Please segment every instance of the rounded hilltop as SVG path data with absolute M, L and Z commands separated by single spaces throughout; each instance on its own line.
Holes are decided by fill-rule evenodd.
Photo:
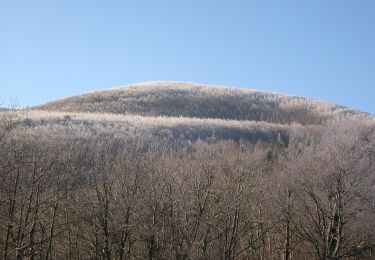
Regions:
M 157 116 L 176 117 L 211 118 L 220 119 L 262 121 L 281 124 L 299 123 L 304 125 L 313 124 L 321 124 L 332 119 L 337 120 L 367 117 L 367 114 L 341 106 L 306 98 L 251 89 L 182 82 L 162 81 L 154 81 L 134 84 L 102 90 L 65 98 L 34 107 L 33 109 L 63 112 L 75 112 L 136 115 L 152 117 Z

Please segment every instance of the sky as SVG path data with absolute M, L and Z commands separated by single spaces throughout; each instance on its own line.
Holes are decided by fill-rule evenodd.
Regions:
M 252 88 L 285 93 L 323 100 L 375 114 L 375 0 L 369 0 L 210 0 L 55 0 L 0 0 L 0 103 L 6 105 L 15 101 L 21 107 L 30 106 L 89 91 L 144 81 L 169 80 L 195 82 Z

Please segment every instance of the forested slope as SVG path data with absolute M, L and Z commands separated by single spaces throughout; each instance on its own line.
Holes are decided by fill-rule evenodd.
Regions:
M 208 87 L 199 84 L 156 82 L 96 92 L 52 102 L 29 109 L 13 110 L 0 113 L 0 250 L 2 259 L 231 259 L 325 259 L 375 259 L 375 119 L 367 114 L 319 101 L 258 91 Z
M 303 124 L 320 124 L 329 120 L 337 120 L 366 117 L 366 114 L 340 106 L 305 98 L 247 89 L 240 89 L 200 84 L 161 81 L 157 82 L 142 83 L 79 95 L 52 102 L 36 107 L 36 109 L 52 111 L 69 112 L 90 112 L 99 113 L 132 114 L 147 116 L 157 116 L 211 118 L 238 120 L 264 121 L 274 123 L 288 124 L 293 122 Z

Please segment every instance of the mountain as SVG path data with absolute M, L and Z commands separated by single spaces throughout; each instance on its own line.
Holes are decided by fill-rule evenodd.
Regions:
M 152 117 L 158 116 L 175 117 L 201 118 L 260 121 L 282 124 L 298 123 L 303 125 L 312 124 L 321 124 L 329 120 L 340 120 L 367 116 L 367 114 L 344 107 L 306 98 L 249 89 L 243 89 L 192 83 L 156 81 L 156 82 L 141 83 L 84 94 L 63 99 L 35 107 L 34 109 L 64 112 L 75 112 L 104 113 L 128 115 L 138 115 Z
M 121 87 L 74 96 L 31 108 L 0 113 L 0 251 L 4 259 L 42 258 L 72 259 L 76 256 L 82 259 L 279 259 L 368 259 L 373 259 L 375 248 L 375 120 L 371 115 L 340 106 L 305 98 L 254 90 L 174 82 L 150 82 Z
M 192 83 L 159 81 L 134 84 L 127 86 L 107 89 L 70 97 L 40 105 L 21 112 L 25 124 L 49 135 L 53 132 L 60 136 L 65 132 L 67 139 L 73 136 L 80 137 L 84 132 L 87 138 L 100 135 L 104 136 L 124 138 L 128 136 L 137 136 L 178 140 L 218 140 L 223 139 L 236 140 L 245 139 L 254 142 L 260 141 L 273 143 L 276 139 L 281 139 L 284 143 L 288 143 L 290 133 L 294 129 L 304 130 L 313 127 L 321 126 L 327 123 L 370 118 L 368 114 L 340 106 L 321 101 L 300 97 L 262 91 Z

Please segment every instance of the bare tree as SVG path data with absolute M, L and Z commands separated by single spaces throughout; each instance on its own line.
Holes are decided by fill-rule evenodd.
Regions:
M 374 149 L 373 144 L 361 134 L 364 129 L 350 125 L 344 126 L 340 125 L 326 129 L 321 140 L 309 147 L 305 147 L 304 153 L 295 163 L 294 174 L 298 177 L 297 182 L 298 202 L 297 227 L 302 239 L 312 247 L 312 253 L 320 259 L 337 259 L 343 257 L 354 256 L 373 246 L 373 242 L 369 241 L 360 234 L 356 234 L 354 240 L 352 227 L 359 224 L 359 220 L 363 214 L 374 214 L 369 211 L 371 206 L 370 197 L 374 187 L 374 157 L 367 152 Z M 372 132 L 371 139 L 374 137 Z M 366 225 L 370 223 L 362 223 Z

